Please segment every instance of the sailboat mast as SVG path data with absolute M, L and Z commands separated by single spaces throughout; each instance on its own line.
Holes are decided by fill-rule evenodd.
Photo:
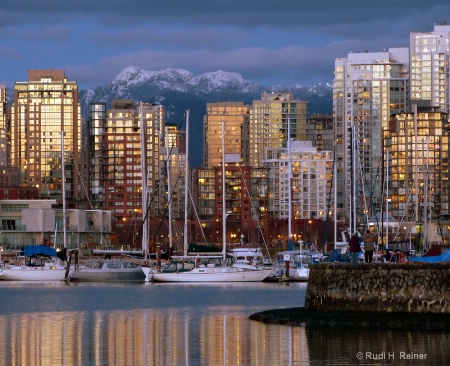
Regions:
M 288 157 L 288 209 L 288 248 L 290 249 L 292 238 L 292 172 L 291 149 L 291 131 L 290 118 L 288 118 L 288 139 L 287 143 Z
M 146 162 L 146 152 L 145 133 L 146 129 L 144 124 L 143 109 L 143 105 L 141 101 L 140 106 L 140 136 L 141 158 L 141 168 L 142 190 L 142 218 L 143 222 L 142 227 L 142 250 L 145 259 L 148 243 L 148 226 L 146 220 L 147 209 L 148 189 L 147 175 Z
M 64 150 L 64 138 L 65 132 L 61 130 L 61 170 L 62 174 L 61 181 L 62 199 L 63 207 L 63 243 L 65 249 L 66 247 L 67 240 L 66 215 L 66 202 L 65 181 L 65 171 Z
M 352 183 L 353 181 L 352 208 L 353 213 L 352 216 L 353 216 L 352 223 L 353 224 L 352 233 L 356 233 L 356 152 L 357 154 L 356 147 L 356 128 L 354 122 L 352 125 L 352 170 L 353 176 Z
M 222 120 L 222 197 L 222 229 L 223 237 L 222 239 L 223 243 L 223 247 L 222 252 L 224 265 L 226 261 L 226 200 L 225 169 L 225 122 L 226 121 Z
M 386 250 L 388 249 L 389 237 L 389 169 L 389 152 L 390 151 L 386 150 Z
M 56 248 L 56 243 L 57 233 L 58 225 L 56 221 L 55 228 L 54 241 L 53 246 L 55 250 Z
M 184 204 L 185 208 L 184 229 L 184 256 L 186 256 L 188 251 L 188 208 L 189 186 L 189 121 L 190 111 L 189 108 L 186 112 L 186 140 L 185 163 L 185 200 Z
M 426 145 L 426 154 L 425 156 L 424 147 L 424 142 L 422 139 L 422 155 L 423 157 L 426 161 L 425 167 L 425 171 L 423 175 L 424 181 L 424 193 L 423 191 L 424 199 L 424 215 L 423 219 L 424 225 L 424 253 L 427 251 L 428 247 L 428 188 L 428 151 L 429 149 L 428 140 L 427 138 Z
M 336 249 L 337 235 L 337 179 L 336 172 L 337 174 L 337 169 L 336 164 L 337 166 L 336 150 L 336 146 L 334 146 L 334 153 L 333 170 L 334 190 L 334 216 L 333 214 L 334 220 L 334 249 Z
M 169 247 L 172 248 L 173 239 L 172 232 L 172 195 L 171 174 L 171 160 L 170 156 L 169 137 L 169 131 L 167 125 L 165 130 L 166 136 L 166 146 L 167 158 L 166 162 L 167 166 L 168 191 L 168 211 L 169 233 Z

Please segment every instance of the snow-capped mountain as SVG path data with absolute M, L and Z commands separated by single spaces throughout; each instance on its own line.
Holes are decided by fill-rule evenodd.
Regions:
M 199 75 L 194 75 L 187 70 L 170 68 L 157 71 L 147 71 L 137 67 L 128 67 L 123 70 L 106 86 L 100 86 L 87 91 L 81 91 L 81 102 L 85 106 L 82 110 L 87 111 L 88 104 L 93 101 L 100 101 L 108 103 L 115 99 L 129 99 L 150 102 L 162 102 L 170 98 L 170 104 L 177 105 L 178 98 L 190 100 L 195 95 L 205 101 L 205 108 L 207 102 L 226 101 L 241 101 L 248 103 L 260 98 L 261 94 L 269 91 L 294 93 L 296 99 L 308 101 L 310 113 L 331 113 L 331 87 L 327 84 L 321 84 L 317 86 L 305 86 L 299 85 L 287 86 L 279 85 L 268 87 L 246 80 L 239 74 L 220 70 Z M 316 101 L 321 102 L 318 106 Z
M 189 83 L 191 85 L 201 89 L 206 92 L 211 92 L 226 89 L 234 89 L 238 90 L 243 93 L 253 92 L 260 87 L 256 84 L 251 82 L 244 79 L 240 74 L 227 72 L 219 70 L 215 72 L 209 72 L 192 78 Z
M 152 87 L 157 87 L 162 90 L 173 90 L 181 92 L 187 92 L 195 90 L 205 92 L 213 92 L 233 89 L 245 93 L 252 92 L 258 89 L 258 85 L 244 79 L 240 74 L 222 71 L 210 72 L 195 76 L 187 70 L 170 68 L 158 71 L 147 71 L 137 67 L 127 67 L 115 77 L 115 78 L 110 84 L 111 90 L 118 94 L 127 94 L 129 90 L 140 85 L 152 85 Z
M 118 93 L 125 92 L 131 87 L 137 85 L 145 83 L 150 83 L 162 89 L 173 89 L 181 91 L 186 91 L 186 84 L 195 77 L 188 71 L 181 69 L 174 69 L 170 68 L 158 71 L 148 71 L 135 67 L 128 67 L 119 73 L 111 83 L 112 89 Z
M 113 100 L 126 99 L 151 103 L 161 103 L 166 107 L 167 122 L 178 123 L 182 121 L 186 108 L 191 110 L 191 129 L 202 135 L 203 116 L 206 112 L 206 103 L 212 102 L 241 101 L 245 104 L 252 104 L 252 100 L 259 100 L 263 92 L 285 92 L 294 93 L 295 99 L 309 102 L 309 113 L 332 113 L 332 87 L 328 84 L 321 84 L 313 86 L 304 86 L 300 85 L 286 86 L 281 85 L 266 87 L 244 79 L 240 74 L 220 70 L 199 75 L 194 75 L 187 70 L 170 68 L 157 71 L 147 71 L 137 67 L 127 67 L 118 74 L 109 84 L 86 91 L 80 91 L 80 101 L 84 118 L 88 119 L 88 107 L 90 102 L 105 102 L 109 109 Z M 202 136 L 195 144 L 202 147 Z M 194 155 L 193 159 L 197 160 Z

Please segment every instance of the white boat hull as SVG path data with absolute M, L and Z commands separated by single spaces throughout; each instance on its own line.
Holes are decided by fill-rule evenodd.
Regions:
M 156 273 L 156 270 L 154 268 L 147 266 L 142 266 L 142 270 L 144 274 L 145 278 L 145 281 L 148 282 L 152 280 L 152 277 L 153 273 Z
M 184 272 L 170 272 L 172 273 L 158 272 L 149 274 L 153 281 L 162 282 L 261 282 L 272 273 L 272 269 L 250 270 L 247 271 L 230 267 L 218 267 L 214 268 L 196 268 L 190 271 Z
M 11 266 L 11 267 L 0 270 L 0 280 L 17 281 L 56 281 L 63 280 L 65 276 L 66 269 L 58 266 L 54 268 L 44 267 L 33 267 Z

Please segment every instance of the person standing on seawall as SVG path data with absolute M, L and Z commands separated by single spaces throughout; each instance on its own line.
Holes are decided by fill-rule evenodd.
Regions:
M 360 251 L 361 250 L 359 241 L 358 237 L 356 233 L 354 233 L 350 239 L 349 244 L 349 248 L 351 255 L 352 263 L 355 264 L 357 263 L 358 254 Z
M 365 235 L 364 235 L 362 239 L 364 243 L 364 252 L 365 262 L 368 263 L 373 263 L 373 259 L 374 243 L 376 239 L 376 235 L 372 234 L 368 229 Z

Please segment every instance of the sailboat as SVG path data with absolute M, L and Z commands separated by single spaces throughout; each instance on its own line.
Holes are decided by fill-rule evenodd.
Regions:
M 42 245 L 38 245 L 36 246 L 25 246 L 24 248 L 23 255 L 19 255 L 17 263 L 14 265 L 8 265 L 0 271 L 0 280 L 19 281 L 56 281 L 64 279 L 65 269 L 65 265 L 57 256 L 56 249 Z
M 145 276 L 140 264 L 128 261 L 129 260 L 109 260 L 107 259 L 103 261 L 88 261 L 84 267 L 76 267 L 76 270 L 66 277 L 66 281 L 77 282 L 111 282 L 134 281 L 143 281 Z
M 18 256 L 16 265 L 8 265 L 0 271 L 0 279 L 14 281 L 56 281 L 64 279 L 66 271 L 66 264 L 57 255 L 56 249 L 42 245 L 37 245 L 33 246 L 25 246 L 23 252 Z M 65 174 L 64 151 L 64 131 L 61 131 L 61 169 L 62 175 L 61 180 L 62 182 L 61 191 L 62 189 L 64 241 L 64 249 L 66 249 L 66 213 L 65 190 Z
M 261 282 L 273 272 L 273 269 L 262 266 L 243 266 L 238 263 L 233 263 L 233 257 L 226 254 L 226 219 L 227 215 L 226 208 L 225 164 L 225 123 L 222 121 L 222 192 L 223 196 L 222 209 L 222 218 L 223 246 L 221 255 L 187 255 L 187 227 L 185 218 L 184 237 L 184 256 L 172 256 L 170 263 L 163 269 L 156 271 L 151 271 L 149 275 L 153 281 L 162 282 Z M 186 176 L 188 168 L 188 148 L 187 146 L 186 157 Z M 186 137 L 189 132 L 187 118 L 186 131 Z M 186 144 L 188 147 L 188 140 Z

